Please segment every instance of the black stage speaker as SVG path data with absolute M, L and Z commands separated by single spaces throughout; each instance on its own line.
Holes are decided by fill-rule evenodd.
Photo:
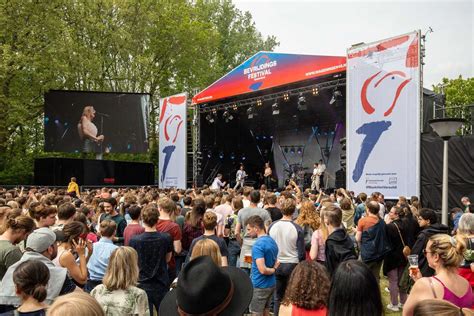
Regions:
M 34 181 L 35 185 L 66 186 L 69 182 L 71 177 L 76 177 L 79 185 L 154 185 L 154 165 L 150 163 L 127 162 L 121 161 L 99 160 L 59 158 L 40 158 L 35 160 L 34 167 Z

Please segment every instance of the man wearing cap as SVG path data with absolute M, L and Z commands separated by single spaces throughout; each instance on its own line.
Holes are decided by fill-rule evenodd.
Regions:
M 57 256 L 57 241 L 61 241 L 62 232 L 58 231 L 54 232 L 47 228 L 39 228 L 31 233 L 27 239 L 25 252 L 20 260 L 16 263 L 9 267 L 0 285 L 0 312 L 5 312 L 13 309 L 17 306 L 21 304 L 20 298 L 16 294 L 16 287 L 13 281 L 13 273 L 17 266 L 23 262 L 30 260 L 35 260 L 44 263 L 48 268 L 50 273 L 50 277 L 47 289 L 47 297 L 44 302 L 50 305 L 57 296 L 66 294 L 76 290 L 76 286 L 67 275 L 67 269 L 55 266 L 52 260 Z

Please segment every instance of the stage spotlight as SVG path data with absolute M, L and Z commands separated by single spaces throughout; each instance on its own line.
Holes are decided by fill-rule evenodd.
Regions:
M 301 111 L 307 110 L 306 98 L 305 97 L 302 93 L 300 93 L 297 104 L 298 104 L 298 110 Z
M 241 157 L 242 161 L 244 161 L 246 160 L 246 156 L 244 155 L 242 155 L 242 159 Z
M 297 153 L 300 154 L 302 154 L 302 148 L 300 147 L 298 147 Z
M 215 122 L 214 117 L 211 113 L 209 113 L 206 115 L 206 119 L 210 124 L 211 122 L 211 124 Z
M 237 104 L 233 104 L 232 107 L 233 110 L 236 111 L 237 111 L 238 107 Z
M 227 123 L 232 120 L 233 120 L 233 115 L 227 110 L 223 113 L 222 117 L 225 121 Z
M 263 134 L 262 139 L 265 140 L 266 138 L 265 134 L 264 136 Z
M 312 93 L 315 97 L 316 96 L 319 94 L 319 89 L 317 87 L 313 87 L 312 89 Z
M 338 90 L 334 90 L 333 93 L 332 97 L 329 103 L 331 105 L 333 104 L 342 97 L 342 92 Z
M 261 99 L 258 99 L 256 102 L 257 107 L 262 106 L 263 102 Z
M 233 160 L 235 159 L 235 154 L 232 152 L 230 156 L 230 159 Z
M 280 113 L 279 106 L 277 102 L 276 101 L 273 105 L 272 103 L 272 114 L 274 115 L 278 115 Z
M 212 151 L 208 151 L 207 153 L 207 157 L 210 158 L 212 157 Z
M 295 152 L 295 148 L 293 147 L 291 147 L 290 152 L 292 154 L 296 153 Z
M 219 158 L 222 159 L 224 158 L 224 153 L 222 152 L 219 153 Z
M 284 101 L 288 101 L 289 99 L 289 94 L 288 93 L 284 93 L 283 97 Z
M 44 117 L 44 121 L 46 125 L 49 121 L 49 117 Z
M 251 106 L 247 109 L 247 113 L 248 119 L 253 119 L 256 115 L 257 117 L 257 114 L 254 107 L 252 106 Z
M 55 124 L 59 124 L 59 120 L 57 119 L 53 122 L 55 122 Z

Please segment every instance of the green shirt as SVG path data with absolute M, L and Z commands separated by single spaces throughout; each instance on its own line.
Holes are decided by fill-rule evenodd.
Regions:
M 4 276 L 8 268 L 15 263 L 21 259 L 22 255 L 22 253 L 18 246 L 13 245 L 10 241 L 6 240 L 0 240 L 0 281 Z

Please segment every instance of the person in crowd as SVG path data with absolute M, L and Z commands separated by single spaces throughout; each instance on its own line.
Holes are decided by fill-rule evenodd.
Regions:
M 299 225 L 303 230 L 304 240 L 304 246 L 305 250 L 309 258 L 309 251 L 311 247 L 311 240 L 313 232 L 320 228 L 320 215 L 316 212 L 316 208 L 312 202 L 307 200 L 302 203 L 300 208 L 299 213 L 295 221 L 295 223 Z
M 462 209 L 458 207 L 454 207 L 456 208 L 452 208 L 450 212 L 451 214 L 451 218 L 453 222 L 453 229 L 451 233 L 451 235 L 455 235 L 457 233 L 459 221 L 461 217 L 464 213 Z
M 181 214 L 182 216 L 186 216 L 186 215 L 192 208 L 191 203 L 192 205 L 192 198 L 189 196 L 185 196 L 182 201 L 183 203 L 183 207 L 181 209 Z
M 342 223 L 342 212 L 340 208 L 335 205 L 330 205 L 324 209 L 324 220 L 328 230 L 328 236 L 325 247 L 326 267 L 330 275 L 333 275 L 340 263 L 352 259 L 358 259 L 354 247 L 354 243 L 341 225 Z
M 253 190 L 253 188 L 251 187 L 244 187 L 243 190 L 242 194 L 243 202 L 243 207 L 246 208 L 250 207 L 250 195 Z
M 188 252 L 192 242 L 192 240 L 202 235 L 204 231 L 202 224 L 202 219 L 206 210 L 206 205 L 203 199 L 195 199 L 193 202 L 193 207 L 191 211 L 186 215 L 189 215 L 189 220 L 186 221 L 183 229 L 182 238 L 182 249 Z
M 430 267 L 426 258 L 424 251 L 430 237 L 436 234 L 449 234 L 449 228 L 445 225 L 438 223 L 438 219 L 436 214 L 433 210 L 426 208 L 422 208 L 419 213 L 418 222 L 421 229 L 422 229 L 418 235 L 416 241 L 411 250 L 411 254 L 415 254 L 418 255 L 418 266 L 422 275 L 425 277 L 433 276 L 435 272 L 433 268 Z
M 50 275 L 49 270 L 45 264 L 40 261 L 31 260 L 20 263 L 13 272 L 13 279 L 16 289 L 16 294 L 21 298 L 21 304 L 17 309 L 18 315 L 38 316 L 42 316 L 46 315 L 46 308 L 47 306 L 44 302 L 47 295 L 47 287 Z
M 50 229 L 57 230 L 62 230 L 65 225 L 73 221 L 76 213 L 76 209 L 74 205 L 71 203 L 64 203 L 58 206 L 58 211 L 57 215 L 58 219 L 53 227 L 52 225 Z
M 324 266 L 314 261 L 301 261 L 293 271 L 289 280 L 285 295 L 280 307 L 279 316 L 291 316 L 295 315 L 302 316 L 326 316 L 330 285 L 330 279 Z
M 218 237 L 224 237 L 225 221 L 226 218 L 234 213 L 232 206 L 232 202 L 233 196 L 229 194 L 227 194 L 223 196 L 222 201 L 223 203 L 215 207 L 214 211 L 218 215 L 221 220 L 218 224 L 217 229 L 217 233 L 216 233 Z
M 67 269 L 70 276 L 78 285 L 83 286 L 87 281 L 88 275 L 87 262 L 92 252 L 92 247 L 91 243 L 87 243 L 86 238 L 87 231 L 85 226 L 82 222 L 74 221 L 67 224 L 63 227 L 64 238 L 58 247 L 57 257 L 53 259 L 53 263 L 60 267 L 63 267 Z M 86 248 L 88 248 L 88 253 L 86 257 Z M 79 264 L 75 261 L 79 259 Z
M 226 184 L 226 181 L 222 182 L 222 174 L 217 174 L 217 175 L 210 187 L 211 190 L 219 190 L 223 188 Z
M 86 236 L 85 240 L 91 243 L 94 243 L 98 241 L 98 236 L 93 232 L 92 232 L 90 228 L 91 226 L 88 222 L 87 217 L 82 213 L 78 211 L 75 215 L 74 217 L 74 221 L 77 221 L 83 223 L 86 229 L 86 233 L 85 236 Z
M 94 288 L 90 295 L 95 298 L 102 307 L 106 316 L 146 315 L 150 315 L 149 305 L 146 292 L 136 286 L 138 281 L 139 272 L 138 267 L 138 254 L 133 248 L 125 246 L 115 248 L 111 254 L 106 273 L 103 279 L 103 283 Z
M 144 229 L 140 222 L 141 218 L 141 207 L 137 205 L 132 205 L 128 207 L 128 213 L 131 219 L 131 222 L 125 227 L 123 235 L 124 239 L 124 245 L 128 247 L 130 239 L 134 236 L 138 235 L 144 232 Z
M 79 292 L 75 292 L 60 297 L 56 299 L 52 305 L 48 308 L 47 312 L 47 316 L 79 315 L 96 316 L 106 316 L 102 308 L 96 300 L 88 294 Z
M 93 249 L 92 254 L 87 264 L 88 271 L 88 275 L 89 275 L 85 289 L 88 293 L 98 285 L 101 284 L 107 268 L 110 257 L 112 253 L 118 246 L 114 245 L 113 240 L 116 230 L 116 225 L 114 221 L 106 219 L 101 222 L 99 230 L 101 238 L 98 242 L 93 244 Z
M 424 250 L 428 264 L 435 272 L 435 276 L 423 277 L 419 269 L 409 275 L 416 281 L 403 308 L 403 316 L 409 316 L 413 315 L 413 311 L 416 304 L 421 301 L 427 299 L 442 299 L 448 301 L 461 308 L 471 308 L 474 304 L 474 295 L 471 287 L 468 281 L 459 275 L 457 270 L 462 260 L 465 247 L 464 242 L 446 234 L 437 234 L 430 237 Z
M 32 207 L 30 206 L 29 212 L 30 217 L 34 219 L 38 228 L 44 227 L 48 227 L 48 228 L 55 225 L 56 221 L 56 217 L 58 212 L 57 208 L 50 206 L 46 206 L 38 203 L 38 204 Z
M 171 237 L 173 241 L 173 246 L 174 254 L 176 255 L 180 254 L 182 250 L 182 246 L 181 242 L 182 236 L 181 230 L 178 224 L 173 221 L 172 218 L 176 209 L 176 203 L 169 198 L 164 197 L 159 199 L 158 204 L 159 215 L 159 219 L 156 226 L 158 232 L 164 233 L 168 233 Z M 176 277 L 176 264 L 175 259 L 173 254 L 168 264 L 168 269 L 169 279 L 171 283 Z
M 376 201 L 371 201 L 367 203 L 367 216 L 359 220 L 357 230 L 356 237 L 361 253 L 362 262 L 363 260 L 371 270 L 378 281 L 380 277 L 380 271 L 384 257 L 390 249 L 389 246 L 386 234 L 385 223 L 379 216 L 380 207 L 381 203 Z
M 357 197 L 357 201 L 359 202 L 356 207 L 355 211 L 354 220 L 354 225 L 357 226 L 360 219 L 365 216 L 366 212 L 366 206 L 365 204 L 367 200 L 367 194 L 365 193 L 360 193 Z
M 265 197 L 267 204 L 268 205 L 264 208 L 269 212 L 272 222 L 274 222 L 282 218 L 283 216 L 281 211 L 277 206 L 276 208 L 277 198 L 276 194 L 271 193 Z
M 189 262 L 190 256 L 193 250 L 193 248 L 197 242 L 203 239 L 211 239 L 219 245 L 221 256 L 222 262 L 221 266 L 228 266 L 228 261 L 227 259 L 228 255 L 228 251 L 227 246 L 223 238 L 218 237 L 215 233 L 216 228 L 217 224 L 217 215 L 213 212 L 206 212 L 203 217 L 204 233 L 203 235 L 199 237 L 194 239 L 190 247 L 188 255 L 186 262 Z
M 464 195 L 461 199 L 461 203 L 463 208 L 463 210 L 465 213 L 469 213 L 470 211 L 470 207 L 471 203 L 469 197 L 465 196 Z
M 258 215 L 253 215 L 247 219 L 246 223 L 247 235 L 252 238 L 257 238 L 252 248 L 251 258 L 252 262 L 251 274 L 250 274 L 254 290 L 252 300 L 249 307 L 250 311 L 253 315 L 269 315 L 270 303 L 275 289 L 276 281 L 275 274 L 280 264 L 277 258 L 279 249 L 276 243 L 271 237 L 266 234 L 265 229 L 264 220 Z
M 190 260 L 194 259 L 201 256 L 210 256 L 215 264 L 222 268 L 222 258 L 219 246 L 214 240 L 207 238 L 203 238 L 195 243 L 190 256 Z
M 401 220 L 405 231 L 405 235 L 403 236 L 407 239 L 405 241 L 406 245 L 412 249 L 416 241 L 417 236 L 421 229 L 418 222 L 419 214 L 419 209 L 415 215 L 409 205 L 405 204 L 399 204 L 398 206 L 401 208 L 404 215 Z
M 309 254 L 311 260 L 315 260 L 321 264 L 325 265 L 326 258 L 325 251 L 325 247 L 326 241 L 328 237 L 328 230 L 324 218 L 324 209 L 320 211 L 320 227 L 315 231 L 313 233 L 311 240 L 311 246 Z
M 466 213 L 461 216 L 459 221 L 457 238 L 462 240 L 466 245 L 466 249 L 463 254 L 463 259 L 460 266 L 458 271 L 461 276 L 468 280 L 472 288 L 474 288 L 474 224 L 474 214 L 470 213 Z
M 402 276 L 405 267 L 407 263 L 403 250 L 405 246 L 405 234 L 403 225 L 401 219 L 403 216 L 402 209 L 397 206 L 393 206 L 388 214 L 390 218 L 390 223 L 386 225 L 386 230 L 389 244 L 391 245 L 391 251 L 387 253 L 384 259 L 383 270 L 384 275 L 388 276 L 389 282 L 390 300 L 390 304 L 387 305 L 387 309 L 396 312 L 398 312 L 405 302 L 407 298 L 407 294 L 403 290 L 399 288 L 399 282 Z
M 4 224 L 5 231 L 0 236 L 0 280 L 3 278 L 8 268 L 12 265 L 20 260 L 22 256 L 22 253 L 20 249 L 17 245 L 18 244 L 26 239 L 29 234 L 35 229 L 35 224 L 34 220 L 27 216 L 21 215 L 15 218 L 15 214 L 8 214 Z
M 148 297 L 149 309 L 151 315 L 154 306 L 158 312 L 161 301 L 168 290 L 170 283 L 167 269 L 167 265 L 171 258 L 173 249 L 172 239 L 169 234 L 157 232 L 156 227 L 159 217 L 159 213 L 158 209 L 154 204 L 150 204 L 143 209 L 142 216 L 145 232 L 139 235 L 133 236 L 130 241 L 130 246 L 136 250 L 138 254 L 139 278 L 139 282 L 138 286 L 146 292 Z
M 271 222 L 271 218 L 267 211 L 261 208 L 258 208 L 257 204 L 260 202 L 260 193 L 257 189 L 250 192 L 250 206 L 245 208 L 241 209 L 238 214 L 238 220 L 235 229 L 235 234 L 237 239 L 242 246 L 240 256 L 240 268 L 245 269 L 246 272 L 250 274 L 251 262 L 245 260 L 245 256 L 247 256 L 252 253 L 252 247 L 256 240 L 248 235 L 246 229 L 242 235 L 242 231 L 246 226 L 247 220 L 251 217 L 256 215 L 261 217 L 264 223 L 266 228 L 268 228 Z
M 471 308 L 461 308 L 449 302 L 444 300 L 434 299 L 427 299 L 417 303 L 414 308 L 413 312 L 413 316 L 430 316 L 434 315 L 447 316 L 473 316 L 474 312 Z
M 243 315 L 245 312 L 252 298 L 252 284 L 247 274 L 239 268 L 231 267 L 219 267 L 210 256 L 200 256 L 190 261 L 181 272 L 177 282 L 177 287 L 167 293 L 160 306 L 159 315 L 173 316 L 186 315 Z M 211 240 L 205 240 L 211 242 Z
M 99 223 L 105 219 L 110 219 L 114 221 L 117 225 L 116 234 L 114 241 L 117 245 L 123 245 L 124 241 L 124 231 L 127 225 L 127 223 L 125 219 L 122 215 L 118 213 L 116 209 L 117 203 L 116 198 L 111 197 L 104 199 L 103 203 L 103 207 L 105 212 L 99 219 Z
M 334 274 L 329 292 L 328 309 L 328 316 L 380 316 L 384 314 L 379 284 L 372 272 L 366 264 L 360 261 L 354 260 L 349 260 L 340 264 Z
M 235 229 L 238 219 L 238 213 L 243 207 L 242 198 L 238 197 L 234 197 L 232 200 L 232 205 L 233 213 L 225 218 L 224 238 L 229 240 L 227 245 L 228 249 L 228 265 L 235 267 L 237 266 L 237 261 L 239 257 L 241 249 L 239 242 L 237 240 L 235 233 Z
M 49 269 L 50 277 L 47 288 L 47 298 L 44 300 L 45 304 L 51 304 L 56 297 L 75 291 L 77 287 L 67 275 L 67 269 L 55 266 L 51 260 L 55 258 L 57 254 L 57 241 L 62 240 L 61 232 L 54 232 L 47 228 L 39 228 L 32 232 L 27 239 L 25 251 L 20 260 L 9 267 L 2 280 L 0 288 L 0 312 L 5 312 L 14 309 L 14 306 L 20 305 L 20 300 L 16 293 L 16 288 L 13 279 L 13 273 L 17 267 L 22 263 L 30 260 L 44 263 Z
M 269 235 L 276 243 L 278 247 L 278 254 L 277 258 L 280 263 L 276 272 L 275 271 L 276 284 L 274 298 L 274 315 L 278 316 L 280 303 L 284 296 L 290 276 L 293 270 L 299 262 L 305 259 L 305 254 L 304 233 L 302 228 L 291 220 L 296 209 L 296 202 L 292 199 L 286 199 L 281 210 L 283 215 L 282 219 L 272 223 L 269 228 Z M 310 201 L 308 203 L 314 208 L 314 206 Z
M 339 203 L 342 213 L 342 223 L 344 227 L 345 227 L 347 232 L 350 236 L 354 237 L 356 232 L 355 225 L 354 226 L 355 211 L 351 200 L 343 189 L 340 189 L 345 195 Z
M 69 195 L 73 198 L 80 198 L 80 194 L 79 187 L 77 183 L 77 179 L 75 177 L 71 177 L 71 178 L 66 191 L 68 195 Z

